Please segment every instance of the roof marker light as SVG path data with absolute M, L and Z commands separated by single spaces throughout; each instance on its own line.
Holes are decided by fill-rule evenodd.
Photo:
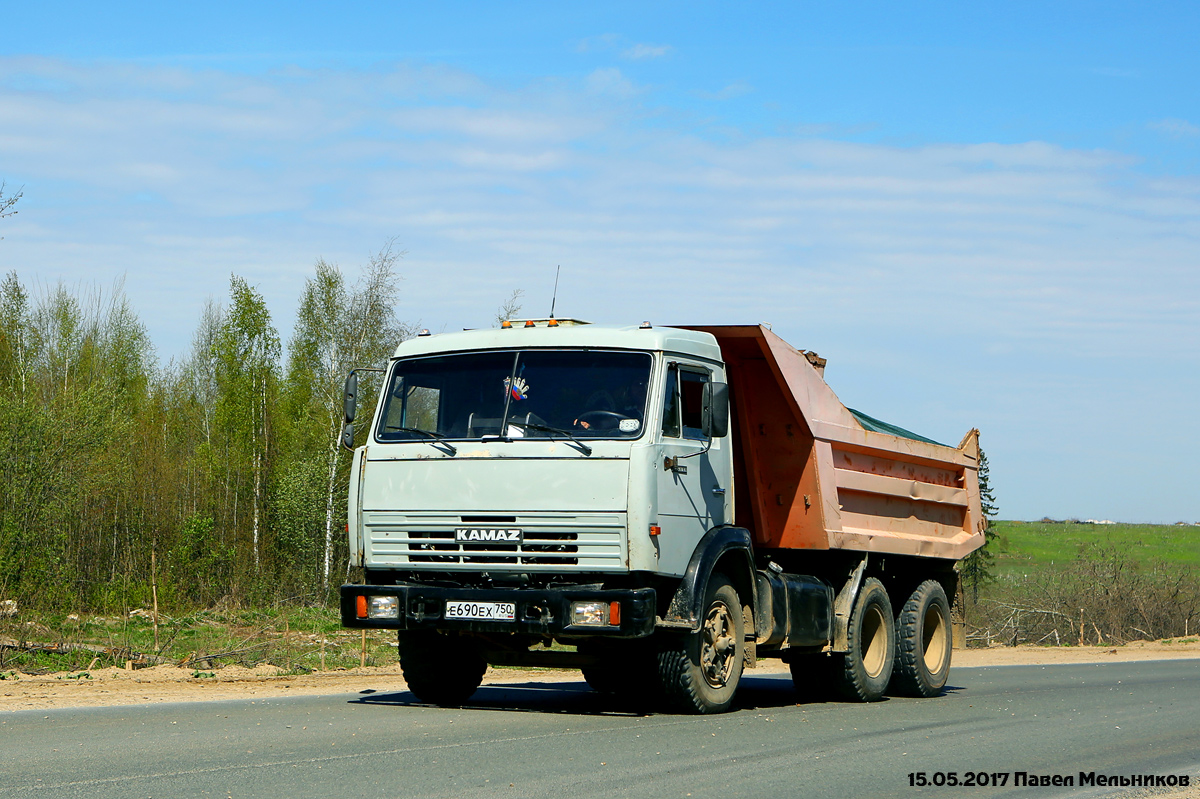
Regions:
M 556 327 L 560 325 L 557 320 L 551 317 L 547 323 L 547 327 Z
M 422 329 L 418 334 L 419 337 L 423 337 L 430 336 L 431 334 L 429 330 L 430 329 Z
M 649 321 L 643 321 L 639 328 L 640 329 L 650 329 L 653 327 Z
M 501 321 L 501 329 L 511 329 L 512 325 L 511 321 L 507 320 Z
M 524 325 L 525 328 L 535 327 L 535 324 L 533 320 L 527 320 Z

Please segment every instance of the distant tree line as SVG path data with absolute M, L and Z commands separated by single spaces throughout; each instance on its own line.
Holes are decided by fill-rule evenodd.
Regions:
M 286 356 L 262 295 L 241 277 L 232 276 L 227 304 L 209 302 L 203 310 L 187 357 L 160 367 L 145 328 L 118 284 L 111 292 L 56 287 L 33 297 L 14 272 L 0 282 L 0 597 L 45 610 L 115 611 L 148 604 L 153 582 L 161 604 L 179 610 L 222 603 L 326 602 L 345 575 L 347 558 L 344 524 L 349 456 L 337 448 L 343 378 L 351 366 L 380 365 L 412 330 L 392 313 L 398 298 L 397 252 L 389 244 L 371 258 L 353 283 L 335 266 L 320 259 L 305 284 Z

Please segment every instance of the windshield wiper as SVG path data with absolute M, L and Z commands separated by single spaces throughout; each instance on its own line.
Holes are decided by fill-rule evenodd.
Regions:
M 577 439 L 567 431 L 561 429 L 535 423 L 508 420 L 508 424 L 516 427 L 533 430 L 546 432 L 563 436 L 579 447 L 583 454 L 590 456 L 592 453 L 592 448 Z
M 457 449 L 448 442 L 444 440 L 446 436 L 435 432 L 424 430 L 419 428 L 398 426 L 385 425 L 385 429 L 395 431 L 421 434 L 436 440 L 427 442 L 436 448 L 440 445 L 443 447 L 453 456 L 457 454 Z

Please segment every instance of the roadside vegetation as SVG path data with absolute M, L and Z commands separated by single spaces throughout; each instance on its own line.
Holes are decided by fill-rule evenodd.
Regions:
M 161 366 L 145 329 L 119 285 L 108 291 L 57 285 L 32 294 L 12 272 L 0 281 L 0 602 L 15 602 L 22 613 L 126 615 L 134 609 L 155 607 L 177 616 L 215 607 L 327 606 L 346 575 L 345 504 L 349 457 L 336 445 L 341 426 L 342 381 L 350 368 L 383 364 L 396 344 L 414 332 L 396 319 L 398 253 L 388 245 L 363 267 L 356 281 L 348 280 L 337 267 L 319 260 L 304 287 L 286 355 L 262 295 L 242 278 L 231 275 L 228 301 L 208 304 L 198 320 L 190 353 Z
M 967 590 L 962 601 L 970 644 L 1117 645 L 1134 640 L 1171 639 L 1196 635 L 1200 630 L 1200 529 L 1193 525 L 1146 525 L 1052 522 L 1028 523 L 1005 521 L 992 523 L 994 559 L 992 569 L 977 593 Z
M 151 613 L 135 611 L 134 616 L 120 615 L 36 613 L 33 619 L 9 619 L 0 621 L 0 679 L 11 678 L 15 673 L 38 674 L 61 672 L 85 680 L 89 671 L 107 668 L 138 668 L 167 664 L 193 669 L 196 677 L 211 676 L 213 670 L 235 664 L 249 669 L 267 663 L 294 674 L 395 664 L 395 635 L 387 632 L 343 630 L 337 612 L 324 607 L 303 606 L 266 610 L 209 610 L 178 616 L 160 615 L 156 629 Z

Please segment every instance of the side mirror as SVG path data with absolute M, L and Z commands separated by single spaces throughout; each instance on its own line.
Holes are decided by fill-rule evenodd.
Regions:
M 352 451 L 354 448 L 354 427 L 352 422 L 345 422 L 340 439 L 341 445 L 345 448 Z
M 729 418 L 729 406 L 728 385 L 724 383 L 709 382 L 704 384 L 702 396 L 701 417 L 701 427 L 704 434 L 710 438 L 722 438 L 728 434 Z
M 356 415 L 357 403 L 357 389 L 358 381 L 356 371 L 351 371 L 348 376 L 345 383 L 344 398 L 344 420 L 348 425 L 354 421 Z

